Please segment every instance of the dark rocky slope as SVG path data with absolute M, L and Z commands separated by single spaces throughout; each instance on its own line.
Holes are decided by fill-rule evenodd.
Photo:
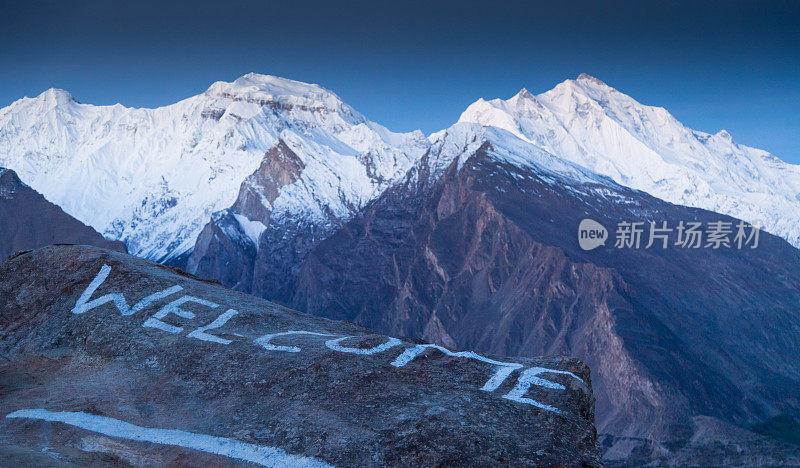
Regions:
M 252 462 L 269 466 L 442 466 L 598 466 L 589 369 L 577 360 L 556 357 L 508 359 L 453 352 L 380 336 L 356 325 L 309 316 L 128 255 L 82 246 L 53 246 L 12 257 L 0 267 L 0 448 L 2 462 L 17 466 L 118 465 L 151 466 L 240 466 Z
M 479 150 L 451 163 L 442 176 L 432 176 L 433 152 L 403 184 L 387 192 L 360 216 L 311 251 L 301 264 L 299 274 L 285 279 L 289 293 L 275 298 L 303 311 L 341 320 L 351 320 L 382 332 L 417 337 L 445 345 L 515 356 L 532 356 L 554 353 L 579 357 L 592 367 L 597 407 L 597 424 L 603 440 L 606 461 L 624 463 L 797 463 L 800 448 L 749 431 L 780 417 L 791 422 L 797 432 L 800 405 L 800 252 L 781 239 L 762 232 L 758 249 L 613 248 L 614 238 L 604 247 L 586 253 L 577 246 L 577 226 L 584 217 L 599 221 L 613 232 L 619 221 L 711 222 L 736 220 L 705 211 L 676 206 L 609 182 L 563 178 L 542 167 L 524 167 L 497 157 L 493 142 L 486 142 Z
M 415 337 L 450 346 L 514 356 L 535 356 L 552 353 L 577 356 L 593 368 L 598 408 L 597 420 L 607 461 L 631 462 L 695 460 L 711 463 L 788 461 L 798 449 L 757 435 L 751 429 L 773 434 L 774 421 L 789 421 L 787 440 L 800 431 L 800 351 L 800 254 L 788 244 L 762 232 L 758 249 L 684 249 L 675 247 L 674 231 L 668 248 L 615 249 L 613 237 L 603 248 L 584 253 L 577 244 L 577 226 L 583 218 L 596 219 L 613 232 L 619 221 L 690 222 L 737 221 L 719 214 L 672 205 L 568 164 L 500 130 L 457 124 L 438 140 L 406 178 L 336 231 L 313 230 L 302 224 L 274 226 L 251 200 L 272 199 L 276 187 L 292 181 L 297 168 L 291 153 L 276 150 L 242 187 L 235 211 L 269 225 L 255 247 L 228 213 L 208 225 L 196 247 L 188 269 L 241 290 L 328 318 L 350 320 L 381 332 Z
M 308 168 L 301 157 L 280 138 L 276 145 L 265 153 L 257 170 L 246 178 L 240 186 L 237 198 L 231 207 L 214 213 L 199 235 L 191 252 L 166 262 L 199 276 L 219 279 L 224 284 L 236 290 L 255 294 L 264 297 L 279 297 L 290 292 L 284 278 L 296 276 L 300 264 L 305 255 L 323 239 L 335 232 L 343 223 L 357 213 L 365 202 L 352 197 L 352 187 L 348 187 L 352 174 L 342 173 L 325 182 L 318 181 L 313 174 L 303 177 L 303 173 L 320 169 Z M 388 186 L 386 156 L 367 151 L 357 156 L 374 188 Z M 335 199 L 347 209 L 338 211 L 331 203 Z M 304 198 L 288 201 L 299 192 L 305 193 Z M 285 212 L 286 204 L 295 206 L 297 211 Z M 342 162 L 331 162 L 333 167 Z
M 56 243 L 79 244 L 91 245 L 123 252 L 127 252 L 122 242 L 107 240 L 93 229 L 65 213 L 62 209 L 46 200 L 43 196 L 22 182 L 14 171 L 0 168 L 0 261 L 16 251 L 28 250 Z
M 300 249 L 304 254 L 316 240 L 311 229 L 300 229 L 286 221 L 275 223 L 270 208 L 279 195 L 281 188 L 297 181 L 304 167 L 303 162 L 281 139 L 278 144 L 265 154 L 258 169 L 242 183 L 236 201 L 230 208 L 216 213 L 202 230 L 191 253 L 185 258 L 176 259 L 173 264 L 199 276 L 215 278 L 231 288 L 247 292 L 252 292 L 252 279 L 257 268 L 264 277 L 264 268 L 280 271 L 287 271 L 300 262 L 294 241 L 309 244 L 306 248 Z M 237 215 L 262 224 L 265 228 L 257 241 L 251 238 L 236 218 Z

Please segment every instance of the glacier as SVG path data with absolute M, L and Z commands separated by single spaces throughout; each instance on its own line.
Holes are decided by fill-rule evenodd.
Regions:
M 23 98 L 0 110 L 0 164 L 18 172 L 30 185 L 74 217 L 95 228 L 106 237 L 125 242 L 132 254 L 158 261 L 167 261 L 191 250 L 199 233 L 214 213 L 232 206 L 241 184 L 260 165 L 263 155 L 282 139 L 306 165 L 301 178 L 274 200 L 273 217 L 294 216 L 319 221 L 331 216 L 345 218 L 376 195 L 386 185 L 404 173 L 430 144 L 420 131 L 400 135 L 366 119 L 331 92 L 319 86 L 252 72 L 232 82 L 216 82 L 201 94 L 164 107 L 152 109 L 80 104 L 65 90 L 51 89 L 34 98 Z M 245 230 L 257 236 L 255 227 L 243 220 Z
M 549 91 L 535 96 L 525 89 L 509 99 L 478 100 L 463 112 L 458 121 L 501 128 L 521 139 L 572 162 L 609 177 L 619 184 L 643 191 L 672 203 L 705 209 L 742 219 L 786 240 L 796 247 L 800 246 L 800 166 L 786 163 L 767 152 L 735 143 L 727 131 L 710 134 L 687 128 L 664 108 L 644 105 L 593 77 L 582 73 L 577 80 L 564 81 Z
M 800 166 L 788 164 L 765 151 L 737 144 L 725 130 L 712 135 L 687 128 L 663 108 L 646 106 L 587 74 L 564 82 L 537 96 L 524 89 L 509 99 L 478 100 L 467 108 L 454 126 L 426 137 L 422 132 L 395 133 L 361 115 L 332 92 L 320 86 L 252 72 L 231 82 L 215 82 L 203 93 L 166 106 L 152 109 L 80 104 L 65 90 L 51 89 L 34 98 L 23 98 L 0 110 L 0 165 L 15 170 L 29 185 L 68 213 L 111 239 L 124 241 L 131 253 L 163 263 L 190 253 L 206 223 L 231 209 L 242 187 L 246 188 L 268 152 L 283 144 L 299 158 L 302 168 L 297 179 L 280 187 L 275 197 L 260 197 L 272 222 L 326 226 L 346 220 L 407 173 L 426 154 L 446 164 L 448 157 L 482 141 L 484 132 L 509 149 L 505 157 L 515 164 L 534 163 L 597 181 L 591 172 L 676 204 L 706 209 L 744 219 L 800 247 Z M 265 218 L 253 219 L 235 210 L 233 218 L 254 245 L 266 228 Z

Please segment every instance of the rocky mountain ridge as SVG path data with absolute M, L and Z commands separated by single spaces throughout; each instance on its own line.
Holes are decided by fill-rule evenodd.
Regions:
M 55 243 L 70 243 L 92 245 L 119 251 L 126 252 L 125 245 L 121 242 L 107 240 L 91 228 L 66 214 L 57 206 L 51 203 L 41 195 L 21 181 L 15 172 L 4 168 L 0 168 L 0 261 L 15 252 L 33 249 Z
M 612 238 L 619 222 L 722 222 L 737 224 L 737 220 L 707 211 L 673 205 L 619 185 L 575 165 L 551 162 L 552 154 L 529 150 L 508 132 L 461 123 L 435 143 L 430 153 L 398 184 L 310 252 L 295 273 L 280 280 L 290 286 L 277 300 L 313 314 L 354 322 L 388 333 L 416 336 L 435 343 L 511 355 L 567 354 L 581 358 L 592 368 L 597 407 L 597 427 L 603 441 L 604 461 L 614 463 L 783 464 L 797 462 L 796 447 L 757 435 L 753 428 L 781 418 L 800 422 L 796 391 L 800 371 L 794 365 L 800 332 L 796 325 L 800 308 L 800 252 L 781 239 L 762 232 L 757 249 L 685 249 L 675 245 L 677 232 L 672 232 L 667 247 L 616 248 Z M 578 245 L 578 224 L 588 217 L 609 228 L 612 239 L 599 249 L 584 252 Z
M 53 246 L 15 256 L 0 266 L 0 339 L 0 454 L 6 464 L 29 466 L 121 466 L 407 466 L 412 465 L 599 466 L 593 419 L 593 401 L 588 367 L 574 359 L 555 357 L 513 360 L 377 335 L 356 325 L 309 316 L 125 254 L 81 246 Z
M 281 229 L 314 230 L 316 238 L 323 238 L 407 172 L 442 131 L 427 139 L 419 132 L 396 134 L 369 120 L 323 87 L 252 72 L 230 83 L 217 81 L 201 94 L 162 108 L 146 109 L 78 104 L 67 91 L 51 89 L 34 98 L 23 98 L 0 111 L 0 165 L 16 170 L 31 186 L 68 213 L 109 238 L 124 241 L 132 253 L 151 259 L 184 265 L 205 229 L 229 230 L 258 250 L 258 236 L 271 226 L 263 224 L 265 210 Z M 524 89 L 510 100 L 479 100 L 466 109 L 458 121 L 505 129 L 529 144 L 628 186 L 677 204 L 708 209 L 759 224 L 797 246 L 800 238 L 800 209 L 800 169 L 763 151 L 736 144 L 725 130 L 712 135 L 686 128 L 664 109 L 643 105 L 595 78 L 584 74 L 537 96 Z M 265 157 L 283 145 L 290 149 L 304 165 L 297 178 L 282 185 L 272 201 L 258 196 L 259 206 L 236 204 L 238 193 L 264 169 Z M 192 263 L 202 263 L 202 251 Z
M 645 106 L 586 74 L 537 96 L 525 90 L 508 100 L 478 101 L 466 110 L 458 123 L 425 139 L 420 133 L 394 134 L 369 121 L 321 87 L 260 75 L 247 75 L 232 83 L 216 83 L 204 94 L 160 110 L 121 110 L 112 124 L 90 124 L 91 132 L 105 127 L 121 142 L 152 140 L 129 155 L 125 145 L 74 146 L 88 115 L 110 111 L 79 105 L 57 91 L 0 110 L 0 144 L 13 149 L 7 159 L 47 183 L 57 171 L 66 170 L 70 183 L 125 193 L 124 184 L 142 184 L 143 191 L 119 205 L 120 232 L 138 253 L 315 315 L 355 322 L 394 336 L 413 336 L 443 346 L 516 356 L 563 354 L 580 357 L 593 368 L 604 460 L 611 464 L 799 464 L 792 441 L 761 435 L 800 431 L 797 312 L 800 308 L 797 238 L 800 171 L 765 152 L 736 144 L 726 132 L 711 135 L 686 128 L 664 109 Z M 741 220 L 764 224 L 758 249 L 682 249 L 672 231 L 663 248 L 615 248 L 611 242 L 589 253 L 576 242 L 579 223 L 588 218 L 600 223 L 613 236 L 620 222 L 728 224 L 733 228 Z M 171 141 L 165 165 L 141 166 L 159 161 L 151 142 Z M 99 193 L 81 192 L 71 203 L 92 208 Z M 42 128 L 56 136 L 43 143 L 31 132 Z M 149 183 L 136 180 L 145 166 Z
M 267 75 L 248 74 L 232 82 L 216 82 L 206 92 L 165 107 L 146 109 L 79 104 L 67 91 L 51 89 L 34 98 L 24 98 L 0 110 L 0 164 L 17 171 L 29 184 L 68 213 L 112 239 L 124 241 L 134 255 L 167 262 L 190 252 L 205 224 L 220 210 L 230 209 L 245 178 L 257 171 L 266 155 L 281 144 L 289 146 L 305 166 L 295 182 L 282 188 L 280 195 L 262 206 L 276 218 L 300 219 L 326 230 L 377 195 L 388 182 L 404 173 L 429 144 L 421 133 L 396 134 L 365 118 L 330 92 L 321 87 Z M 245 212 L 237 228 L 249 234 L 258 232 L 260 220 Z
M 737 144 L 725 129 L 711 135 L 685 127 L 664 108 L 644 105 L 593 77 L 583 74 L 576 80 L 567 80 L 549 91 L 535 95 L 524 89 L 510 99 L 480 100 L 469 106 L 459 118 L 459 122 L 472 122 L 504 129 L 518 137 L 562 158 L 609 177 L 619 184 L 643 191 L 672 203 L 723 213 L 762 226 L 766 231 L 784 238 L 798 248 L 800 243 L 800 166 L 786 163 L 765 151 Z

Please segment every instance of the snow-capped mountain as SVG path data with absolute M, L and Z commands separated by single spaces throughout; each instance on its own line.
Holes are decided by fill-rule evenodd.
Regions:
M 713 135 L 686 128 L 663 108 L 643 105 L 597 79 L 584 74 L 576 80 L 568 80 L 541 95 L 534 95 L 524 89 L 510 99 L 479 100 L 468 107 L 458 122 L 472 122 L 501 128 L 560 157 L 610 177 L 620 184 L 644 191 L 673 203 L 711 210 L 762 225 L 767 231 L 785 238 L 795 246 L 800 246 L 800 166 L 788 164 L 765 151 L 737 144 L 725 130 Z
M 539 146 L 535 145 L 500 127 L 483 125 L 470 122 L 458 122 L 447 129 L 433 134 L 429 138 L 432 144 L 423 167 L 429 168 L 426 183 L 434 183 L 455 160 L 461 168 L 465 158 L 473 154 L 486 144 L 492 147 L 491 154 L 493 159 L 519 168 L 536 170 L 540 176 L 552 181 L 554 177 L 570 181 L 574 186 L 581 185 L 588 187 L 599 188 L 601 193 L 604 189 L 596 186 L 616 186 L 613 182 L 606 177 L 568 160 L 562 159 Z M 410 176 L 414 181 L 418 177 L 413 171 Z M 421 169 L 419 163 L 415 169 L 416 173 Z
M 516 355 L 571 354 L 589 362 L 597 403 L 597 425 L 606 438 L 606 458 L 636 464 L 680 464 L 685 453 L 721 450 L 705 464 L 794 464 L 794 459 L 773 458 L 775 445 L 743 430 L 785 415 L 796 420 L 800 415 L 797 359 L 800 250 L 766 233 L 755 250 L 682 249 L 669 241 L 664 248 L 580 250 L 574 233 L 587 216 L 610 228 L 622 221 L 737 221 L 719 212 L 760 224 L 798 246 L 800 242 L 800 169 L 762 151 L 735 144 L 726 132 L 711 135 L 687 129 L 664 109 L 645 106 L 585 74 L 537 97 L 524 90 L 509 100 L 477 101 L 454 126 L 425 138 L 421 133 L 395 134 L 368 120 L 321 87 L 253 73 L 230 83 L 217 82 L 202 94 L 157 110 L 77 104 L 65 91 L 52 90 L 0 110 L 0 166 L 10 167 L 69 213 L 112 238 L 124 240 L 132 253 L 180 266 L 192 273 L 314 314 L 357 322 L 394 335 L 415 336 L 447 346 Z
M 317 244 L 278 282 L 289 287 L 268 296 L 294 309 L 338 320 L 346 320 L 396 336 L 413 336 L 448 347 L 516 355 L 565 354 L 580 358 L 590 366 L 596 405 L 595 422 L 608 465 L 796 465 L 797 448 L 748 431 L 778 415 L 800 416 L 800 367 L 795 363 L 800 334 L 800 251 L 778 237 L 762 232 L 757 249 L 694 249 L 677 246 L 677 235 L 672 232 L 662 248 L 616 248 L 613 241 L 589 252 L 581 249 L 576 233 L 586 217 L 612 228 L 625 220 L 660 220 L 673 227 L 683 220 L 707 224 L 721 220 L 736 224 L 737 220 L 718 213 L 669 203 L 560 158 L 500 128 L 463 121 L 433 136 L 433 145 L 408 174 L 331 235 Z
M 419 132 L 396 134 L 365 118 L 328 90 L 312 85 L 266 75 L 249 74 L 231 83 L 216 82 L 204 93 L 165 107 L 147 109 L 79 104 L 64 90 L 51 89 L 34 98 L 24 98 L 0 110 L 0 164 L 16 171 L 29 185 L 73 216 L 110 238 L 124 241 L 133 254 L 165 262 L 191 253 L 209 220 L 257 249 L 267 224 L 328 226 L 328 232 L 401 177 L 445 131 L 426 138 Z M 800 247 L 800 166 L 787 164 L 766 152 L 736 144 L 725 130 L 713 135 L 687 129 L 663 108 L 645 106 L 586 74 L 569 80 L 538 96 L 523 90 L 509 100 L 476 101 L 461 115 L 459 122 L 501 128 L 520 138 L 519 147 L 529 145 L 556 157 L 548 160 L 555 165 L 560 158 L 671 202 L 715 211 L 764 225 L 765 229 Z M 448 129 L 453 142 L 457 128 Z
M 425 150 L 429 143 L 422 133 L 396 134 L 365 118 L 331 92 L 319 86 L 266 75 L 249 74 L 231 82 L 216 82 L 206 92 L 171 105 L 154 109 L 127 108 L 121 105 L 97 106 L 77 103 L 67 91 L 51 89 L 34 98 L 24 98 L 0 110 L 0 164 L 18 172 L 30 185 L 72 215 L 110 238 L 124 241 L 132 254 L 163 261 L 182 255 L 193 248 L 199 233 L 215 212 L 231 207 L 244 180 L 260 167 L 265 154 L 283 142 L 299 159 L 303 168 L 295 181 L 280 191 L 272 201 L 264 200 L 273 216 L 301 217 L 311 222 L 325 222 L 332 217 L 347 217 L 395 178 L 401 176 Z M 256 235 L 263 227 L 243 217 L 243 231 Z

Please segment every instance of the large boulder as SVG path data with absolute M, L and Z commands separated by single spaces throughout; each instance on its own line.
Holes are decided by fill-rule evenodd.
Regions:
M 416 341 L 377 335 L 357 325 L 310 316 L 126 254 L 82 246 L 51 246 L 12 257 L 0 267 L 0 458 L 13 465 L 138 465 L 236 466 L 251 463 L 269 466 L 337 466 L 528 465 L 599 465 L 589 369 L 578 360 L 559 357 L 509 359 L 437 347 Z

